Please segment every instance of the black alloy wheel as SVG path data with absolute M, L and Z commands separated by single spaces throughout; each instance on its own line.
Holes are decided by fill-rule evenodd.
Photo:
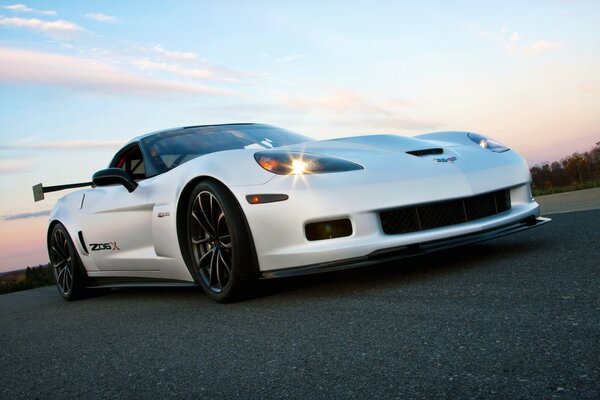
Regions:
M 194 258 L 200 275 L 206 286 L 216 293 L 220 293 L 226 286 L 230 279 L 231 273 L 232 256 L 231 252 L 232 248 L 231 237 L 226 219 L 221 205 L 212 193 L 208 191 L 202 191 L 196 196 L 192 209 L 192 235 L 191 239 L 194 252 Z
M 82 266 L 68 233 L 62 224 L 58 224 L 54 226 L 51 234 L 49 246 L 49 255 L 54 277 L 58 290 L 62 297 L 68 300 L 75 300 L 81 297 L 85 288 L 85 278 L 82 271 Z
M 226 189 L 214 182 L 206 181 L 198 184 L 192 193 L 188 209 L 188 240 L 191 258 L 196 278 L 209 297 L 218 302 L 225 302 L 238 300 L 245 296 L 253 285 L 255 274 L 255 261 L 244 216 L 235 199 Z

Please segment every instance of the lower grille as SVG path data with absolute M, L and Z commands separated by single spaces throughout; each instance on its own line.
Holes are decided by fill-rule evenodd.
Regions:
M 466 198 L 399 208 L 391 210 L 387 210 L 380 213 L 380 218 L 384 234 L 399 234 L 425 230 L 473 221 L 509 210 L 511 206 L 510 192 L 508 189 Z

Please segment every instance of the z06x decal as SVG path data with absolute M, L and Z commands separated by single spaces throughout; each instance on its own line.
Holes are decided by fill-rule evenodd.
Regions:
M 110 242 L 106 243 L 90 243 L 91 251 L 110 250 L 120 250 L 120 248 L 118 247 L 116 242 Z

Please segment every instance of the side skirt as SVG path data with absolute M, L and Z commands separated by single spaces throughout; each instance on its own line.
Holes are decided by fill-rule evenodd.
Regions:
M 87 288 L 105 288 L 128 287 L 189 287 L 198 286 L 194 282 L 174 280 L 150 278 L 137 278 L 115 277 L 100 278 L 88 278 Z

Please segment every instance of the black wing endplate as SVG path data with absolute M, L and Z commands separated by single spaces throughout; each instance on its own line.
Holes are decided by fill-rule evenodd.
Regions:
M 62 190 L 82 187 L 93 186 L 93 182 L 83 182 L 85 183 L 64 184 L 66 185 L 48 186 L 44 187 L 41 183 L 33 186 L 33 193 L 35 202 L 40 201 L 44 199 L 44 193 L 53 192 Z

